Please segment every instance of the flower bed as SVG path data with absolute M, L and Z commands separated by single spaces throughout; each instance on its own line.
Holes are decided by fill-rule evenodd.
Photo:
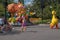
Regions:
M 31 23 L 32 22 L 34 24 L 40 21 L 41 20 L 43 19 L 40 18 L 31 18 L 29 19 Z
M 50 23 L 51 20 L 50 19 L 42 20 L 42 18 L 30 18 L 30 22 L 32 22 L 34 24 L 38 24 L 45 23 L 43 24 L 47 23 Z

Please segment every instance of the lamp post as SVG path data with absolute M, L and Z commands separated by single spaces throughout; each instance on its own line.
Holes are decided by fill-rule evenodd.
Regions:
M 7 4 L 8 6 L 7 0 L 6 0 L 4 1 L 3 2 L 4 7 L 5 9 L 5 13 L 4 22 L 6 25 L 7 17 L 6 19 L 7 16 L 6 15 L 7 11 L 6 13 L 7 9 Z
M 42 24 L 43 22 L 43 8 L 45 8 L 44 1 L 45 0 L 41 0 L 41 4 L 42 14 Z

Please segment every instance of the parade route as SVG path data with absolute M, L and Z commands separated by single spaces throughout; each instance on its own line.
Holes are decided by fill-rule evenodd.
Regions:
M 49 28 L 49 24 L 38 24 L 40 25 L 27 26 L 27 30 L 24 32 L 20 32 L 20 27 L 14 27 L 14 29 L 12 30 L 13 31 L 7 34 L 0 34 L 0 40 L 60 40 L 60 29 L 51 29 Z

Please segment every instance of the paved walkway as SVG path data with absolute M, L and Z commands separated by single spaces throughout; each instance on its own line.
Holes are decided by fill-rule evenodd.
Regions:
M 14 27 L 14 30 L 11 32 L 5 35 L 4 34 L 0 34 L 0 40 L 60 40 L 60 29 L 50 29 L 48 24 L 40 24 L 38 25 L 28 26 L 26 32 L 22 32 L 18 31 L 20 30 L 20 27 Z M 60 23 L 59 26 L 60 28 Z

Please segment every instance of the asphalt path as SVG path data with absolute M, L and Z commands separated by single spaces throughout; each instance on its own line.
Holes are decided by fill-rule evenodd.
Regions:
M 60 29 L 57 29 L 53 28 L 55 29 L 50 29 L 49 26 L 49 24 L 41 24 L 37 25 L 27 26 L 27 30 L 24 32 L 20 32 L 20 27 L 14 27 L 14 29 L 12 30 L 13 31 L 6 34 L 4 34 L 0 33 L 0 40 L 60 40 Z M 60 23 L 59 26 L 60 28 Z

